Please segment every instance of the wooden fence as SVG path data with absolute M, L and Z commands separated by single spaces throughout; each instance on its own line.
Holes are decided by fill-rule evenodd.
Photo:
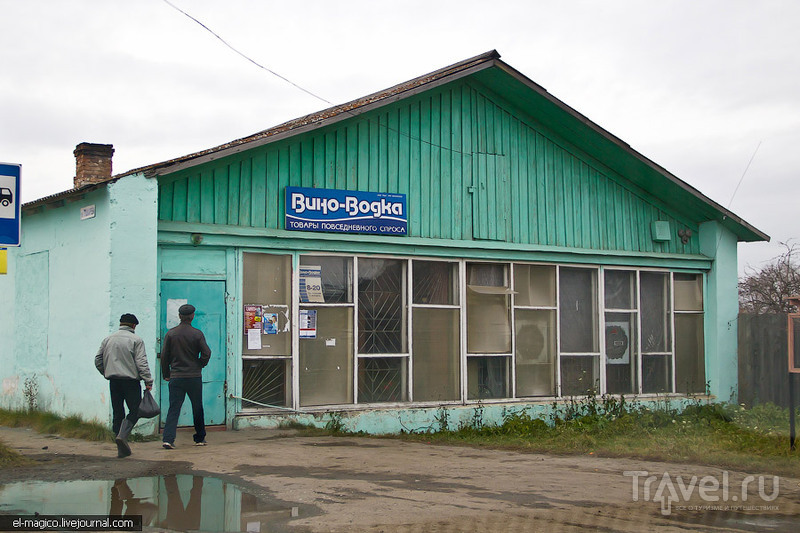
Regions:
M 788 380 L 787 331 L 787 314 L 767 314 L 761 315 L 739 314 L 738 331 L 738 359 L 739 402 L 751 406 L 756 404 L 769 402 L 785 407 L 789 407 Z

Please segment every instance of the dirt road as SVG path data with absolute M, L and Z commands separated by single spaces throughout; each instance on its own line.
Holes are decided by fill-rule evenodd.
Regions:
M 175 450 L 163 450 L 159 442 L 133 443 L 133 457 L 117 460 L 115 445 L 41 435 L 26 429 L 0 428 L 0 441 L 39 462 L 35 466 L 0 470 L 0 485 L 30 479 L 50 481 L 127 478 L 172 474 L 199 474 L 217 476 L 258 496 L 314 510 L 290 522 L 292 531 L 440 532 L 571 531 L 795 531 L 800 529 L 800 479 L 780 478 L 778 495 L 772 488 L 773 476 L 765 476 L 765 485 L 759 488 L 758 472 L 746 473 L 724 472 L 718 468 L 584 456 L 554 456 L 405 442 L 401 440 L 353 437 L 303 437 L 290 430 L 254 430 L 210 432 L 207 447 L 192 447 L 190 433 L 179 433 Z M 662 513 L 662 502 L 671 503 L 668 516 Z M 744 485 L 749 474 L 756 478 Z M 646 477 L 652 477 L 645 493 Z M 638 499 L 634 502 L 634 478 Z M 742 486 L 746 500 L 741 502 Z M 688 482 L 695 475 L 695 485 Z

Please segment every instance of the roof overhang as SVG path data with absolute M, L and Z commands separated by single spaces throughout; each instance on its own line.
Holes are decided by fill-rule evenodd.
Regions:
M 500 59 L 500 55 L 493 50 L 379 92 L 293 120 L 246 137 L 212 148 L 178 158 L 136 169 L 113 177 L 112 180 L 128 175 L 141 173 L 148 177 L 167 175 L 285 139 L 322 128 L 353 118 L 442 85 L 469 78 L 496 92 L 534 120 L 603 164 L 644 191 L 662 200 L 678 213 L 698 223 L 716 221 L 733 233 L 740 242 L 769 241 L 769 236 L 701 193 L 696 189 L 633 149 L 624 142 L 550 94 L 542 87 Z

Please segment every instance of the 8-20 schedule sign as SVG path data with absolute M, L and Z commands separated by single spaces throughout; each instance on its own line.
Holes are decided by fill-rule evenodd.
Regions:
M 20 245 L 21 226 L 20 199 L 20 184 L 21 166 L 17 164 L 0 163 L 0 247 Z

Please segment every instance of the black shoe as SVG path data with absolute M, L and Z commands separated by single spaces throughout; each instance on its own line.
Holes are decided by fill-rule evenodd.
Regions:
M 118 450 L 118 458 L 123 458 L 131 455 L 131 450 L 129 445 L 127 441 L 119 437 L 118 436 L 115 440 Z

